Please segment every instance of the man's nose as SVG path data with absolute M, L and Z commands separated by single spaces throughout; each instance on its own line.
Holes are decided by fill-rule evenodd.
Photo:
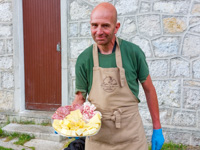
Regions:
M 101 27 L 98 27 L 97 30 L 97 34 L 99 35 L 103 33 L 103 31 Z

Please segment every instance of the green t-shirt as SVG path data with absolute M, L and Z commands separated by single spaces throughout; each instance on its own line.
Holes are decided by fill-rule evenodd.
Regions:
M 125 74 L 129 87 L 133 93 L 138 99 L 140 101 L 138 97 L 139 91 L 139 86 L 138 79 L 141 83 L 144 82 L 149 74 L 149 71 L 145 56 L 145 55 L 141 49 L 136 45 L 130 42 L 118 38 L 121 52 L 123 67 L 125 70 Z M 93 48 L 92 44 L 91 46 L 84 50 L 79 56 L 76 63 L 75 74 L 76 72 L 76 87 L 75 92 L 77 93 L 78 91 L 82 92 L 82 93 L 85 98 L 88 93 L 89 95 L 92 86 L 93 74 L 93 56 L 92 54 Z M 114 68 L 118 66 L 116 66 L 115 51 L 114 53 L 106 55 L 99 53 L 98 52 L 99 58 L 99 66 L 103 68 Z

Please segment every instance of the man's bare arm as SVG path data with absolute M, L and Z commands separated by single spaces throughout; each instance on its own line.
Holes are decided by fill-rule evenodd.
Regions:
M 161 127 L 159 115 L 159 109 L 157 97 L 156 91 L 151 79 L 150 75 L 149 75 L 146 80 L 146 81 L 142 83 L 143 88 L 146 96 L 148 106 L 151 116 L 153 124 L 153 129 L 160 129 Z

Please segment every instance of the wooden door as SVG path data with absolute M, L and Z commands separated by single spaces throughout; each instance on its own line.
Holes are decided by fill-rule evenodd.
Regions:
M 23 14 L 24 48 L 24 53 L 25 75 L 25 109 L 42 110 L 54 110 L 61 105 L 61 52 L 57 51 L 57 44 L 61 42 L 61 35 L 60 4 L 60 0 L 23 0 Z

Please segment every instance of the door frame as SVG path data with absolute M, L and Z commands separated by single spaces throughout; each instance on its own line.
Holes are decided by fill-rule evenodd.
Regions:
M 13 47 L 14 71 L 14 96 L 13 105 L 15 112 L 20 112 L 25 110 L 25 87 L 24 66 L 24 50 L 23 29 L 23 21 L 22 0 L 12 0 L 13 10 Z M 61 84 L 62 88 L 61 97 L 61 105 L 68 105 L 69 103 L 68 82 L 68 63 L 67 43 L 68 45 L 67 38 L 67 1 L 65 0 L 60 0 L 61 21 L 61 44 L 62 48 L 61 51 Z

